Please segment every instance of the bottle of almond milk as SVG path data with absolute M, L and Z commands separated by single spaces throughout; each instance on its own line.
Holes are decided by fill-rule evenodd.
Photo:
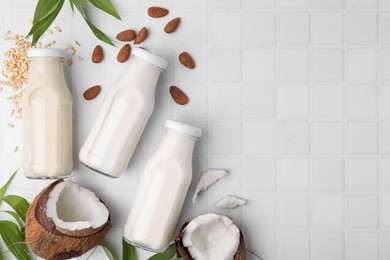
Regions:
M 99 173 L 112 177 L 118 177 L 125 171 L 145 127 L 154 108 L 154 99 L 156 86 L 161 73 L 167 66 L 167 61 L 160 57 L 140 48 L 135 48 L 133 52 L 129 65 L 126 71 L 118 81 L 111 86 L 107 93 L 104 101 L 96 119 L 79 153 L 79 158 L 83 164 Z
M 29 178 L 62 178 L 70 176 L 73 168 L 72 143 L 72 98 L 65 79 L 63 65 L 65 52 L 60 49 L 33 49 L 29 50 L 28 55 L 30 58 L 29 73 L 29 82 L 23 97 L 23 166 L 24 174 Z
M 195 144 L 198 138 L 200 138 L 202 133 L 201 129 L 190 125 L 174 121 L 166 121 L 166 133 L 164 139 L 155 153 L 147 162 L 139 183 L 137 191 L 126 223 L 124 229 L 124 239 L 135 246 L 148 250 L 156 252 L 161 252 L 169 245 L 172 240 L 178 219 L 189 187 L 192 179 L 192 157 Z

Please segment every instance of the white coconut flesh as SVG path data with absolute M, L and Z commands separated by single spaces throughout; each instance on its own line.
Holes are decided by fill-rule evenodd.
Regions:
M 72 181 L 63 181 L 55 186 L 49 194 L 46 206 L 46 215 L 52 219 L 56 226 L 71 231 L 80 230 L 88 228 L 98 228 L 104 225 L 108 221 L 109 213 L 107 208 L 92 191 L 89 190 Z
M 240 231 L 238 228 L 230 218 L 226 216 L 211 213 L 209 214 L 205 214 L 191 220 L 183 232 L 182 241 L 183 245 L 185 246 L 192 257 L 196 260 L 232 260 L 238 248 L 240 241 Z

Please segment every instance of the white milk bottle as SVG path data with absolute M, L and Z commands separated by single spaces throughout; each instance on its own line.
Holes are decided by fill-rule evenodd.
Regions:
M 23 166 L 24 174 L 29 178 L 62 178 L 70 176 L 73 168 L 72 137 L 72 98 L 65 79 L 63 65 L 65 52 L 60 49 L 33 49 L 29 50 L 28 55 L 31 59 L 30 64 L 28 85 L 24 93 L 22 104 L 23 108 Z
M 189 187 L 192 179 L 192 160 L 193 150 L 196 142 L 202 133 L 201 129 L 190 125 L 181 123 L 174 121 L 166 121 L 166 128 L 167 131 L 163 140 L 159 147 L 152 157 L 148 160 L 140 180 L 133 204 L 124 228 L 124 239 L 135 246 L 148 250 L 156 252 L 161 252 L 169 245 L 172 240 L 178 219 Z
M 107 93 L 104 101 L 96 119 L 80 151 L 79 156 L 80 161 L 88 167 L 95 171 L 111 177 L 118 177 L 125 171 L 145 127 L 154 108 L 154 99 L 156 86 L 161 73 L 167 66 L 167 61 L 160 57 L 140 48 L 135 48 L 133 52 L 129 65 L 126 71 L 118 81 L 111 86 Z

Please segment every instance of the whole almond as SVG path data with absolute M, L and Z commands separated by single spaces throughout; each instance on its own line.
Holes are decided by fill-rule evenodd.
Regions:
M 126 30 L 121 32 L 116 36 L 116 38 L 117 40 L 126 42 L 127 41 L 133 41 L 135 39 L 136 35 L 135 31 L 133 30 Z
M 99 45 L 97 45 L 94 49 L 92 55 L 92 62 L 95 63 L 99 63 L 103 60 L 104 56 L 103 50 L 101 46 Z
M 94 86 L 86 90 L 83 94 L 84 98 L 87 100 L 91 100 L 97 97 L 99 94 L 101 90 L 101 87 L 97 85 L 95 86 Z
M 179 60 L 181 64 L 190 69 L 194 69 L 195 67 L 195 63 L 192 57 L 186 52 L 182 52 L 179 56 Z
M 173 99 L 176 103 L 180 105 L 184 105 L 188 103 L 189 102 L 189 98 L 188 97 L 182 90 L 175 86 L 171 86 L 170 89 L 170 93 Z
M 117 58 L 118 62 L 120 62 L 122 63 L 127 61 L 130 56 L 131 52 L 131 49 L 130 44 L 125 44 L 120 50 L 118 53 Z
M 136 36 L 134 43 L 135 44 L 139 44 L 143 42 L 147 37 L 148 36 L 148 32 L 147 28 L 143 27 L 138 33 Z
M 160 18 L 165 16 L 170 12 L 167 9 L 160 7 L 153 6 L 153 7 L 148 8 L 148 15 L 151 17 L 156 18 Z
M 178 17 L 174 19 L 167 23 L 165 27 L 164 26 L 164 31 L 169 34 L 170 33 L 174 32 L 177 28 L 180 23 L 180 17 Z

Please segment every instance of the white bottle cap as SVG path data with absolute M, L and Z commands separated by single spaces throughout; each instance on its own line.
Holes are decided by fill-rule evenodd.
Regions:
M 28 56 L 31 57 L 58 57 L 63 58 L 65 57 L 65 53 L 63 50 L 54 48 L 33 48 L 35 49 L 30 49 L 28 52 Z
M 185 134 L 198 138 L 201 137 L 202 133 L 202 131 L 200 128 L 187 124 L 175 121 L 169 120 L 167 121 L 166 122 L 165 127 L 168 128 L 172 129 Z
M 133 55 L 141 58 L 163 69 L 166 69 L 168 62 L 163 58 L 150 52 L 145 50 L 141 48 L 135 48 L 132 52 Z

